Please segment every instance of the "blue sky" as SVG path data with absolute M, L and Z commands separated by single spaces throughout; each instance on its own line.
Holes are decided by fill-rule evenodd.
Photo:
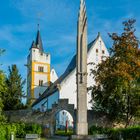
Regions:
M 79 0 L 1 0 L 0 13 L 0 47 L 6 50 L 3 56 L 0 57 L 0 63 L 2 63 L 2 66 L 0 66 L 0 69 L 2 69 L 6 72 L 9 66 L 16 63 L 18 67 L 23 78 L 26 78 L 26 67 L 23 65 L 26 64 L 26 58 L 29 53 L 29 49 L 33 40 L 36 36 L 38 22 L 40 25 L 41 34 L 44 48 L 46 52 L 50 52 L 51 56 L 51 67 L 54 67 L 59 76 L 63 73 L 66 67 L 75 53 L 76 49 L 76 32 L 77 18 L 79 7 Z M 100 32 L 107 47 L 111 47 L 111 41 L 107 33 L 110 32 L 120 32 L 122 28 L 121 22 L 129 18 L 135 18 L 137 21 L 136 25 L 137 31 L 136 33 L 139 39 L 140 35 L 140 7 L 140 0 L 86 0 L 87 13 L 88 21 L 88 42 L 92 41 L 96 37 L 98 32 Z

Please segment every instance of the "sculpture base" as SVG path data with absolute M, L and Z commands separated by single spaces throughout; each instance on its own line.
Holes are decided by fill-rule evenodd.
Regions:
M 83 136 L 87 136 L 88 134 L 88 123 L 77 123 L 76 134 L 76 135 Z
M 89 135 L 85 136 L 79 135 L 72 135 L 70 138 L 70 140 L 108 140 L 108 137 L 105 135 Z

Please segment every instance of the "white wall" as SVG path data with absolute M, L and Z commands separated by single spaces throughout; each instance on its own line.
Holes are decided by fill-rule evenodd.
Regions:
M 61 99 L 66 98 L 68 98 L 70 104 L 74 104 L 76 109 L 77 104 L 77 100 L 76 85 L 76 69 L 74 69 L 69 75 L 69 77 L 68 75 L 62 83 L 61 81 L 60 87 L 61 85 L 60 92 L 60 97 Z M 93 62 L 97 64 L 101 62 L 101 59 L 103 55 L 109 56 L 109 54 L 102 39 L 101 38 L 100 36 L 96 41 L 95 43 L 88 53 L 87 60 L 87 64 Z M 93 85 L 95 83 L 93 79 L 90 75 L 91 71 L 89 70 L 92 68 L 94 68 L 93 65 L 89 65 L 87 66 L 88 78 L 87 83 L 87 87 L 89 87 Z M 88 109 L 91 109 L 91 103 L 89 103 L 91 99 L 91 93 L 88 93 L 87 96 L 87 105 Z M 102 50 L 106 51 L 105 52 L 105 54 L 102 54 Z M 98 49 L 98 54 L 96 53 L 96 49 Z
M 32 48 L 31 51 L 31 60 L 34 61 L 45 63 L 51 64 L 50 63 L 50 54 L 48 53 L 42 53 L 38 50 L 40 49 L 34 48 Z
M 51 77 L 50 81 L 53 83 L 58 79 L 58 75 L 56 73 L 55 69 L 52 69 L 51 71 L 51 75 L 50 73 Z

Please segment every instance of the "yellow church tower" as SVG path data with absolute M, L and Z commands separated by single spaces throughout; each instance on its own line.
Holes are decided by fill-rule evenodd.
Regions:
M 39 98 L 40 95 L 42 95 L 49 85 L 50 83 L 50 55 L 49 53 L 45 53 L 43 47 L 40 31 L 38 28 L 36 39 L 36 41 L 33 41 L 30 49 L 28 50 L 30 51 L 29 54 L 27 58 L 27 102 L 30 102 L 32 104 L 35 100 Z

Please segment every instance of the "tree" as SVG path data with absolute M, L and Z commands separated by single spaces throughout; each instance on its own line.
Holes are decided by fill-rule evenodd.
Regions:
M 0 49 L 0 56 L 6 51 L 4 49 Z
M 3 114 L 2 115 L 3 107 L 2 95 L 6 90 L 5 77 L 4 73 L 1 71 L 0 72 L 0 122 L 2 122 L 6 119 L 5 118 Z
M 135 21 L 134 19 L 130 19 L 130 20 L 123 22 L 124 27 L 124 31 L 120 36 L 116 33 L 110 34 L 109 35 L 113 41 L 113 46 L 110 50 L 110 57 L 107 58 L 100 63 L 95 70 L 92 70 L 92 73 L 95 79 L 96 83 L 97 84 L 92 86 L 94 87 L 91 87 L 92 93 L 93 104 L 93 108 L 95 108 L 103 111 L 109 115 L 110 119 L 114 120 L 118 120 L 123 119 L 125 120 L 127 126 L 133 117 L 138 116 L 140 115 L 140 111 L 139 113 L 140 107 L 140 57 L 139 42 L 135 35 L 135 30 L 134 25 Z
M 6 120 L 5 119 L 5 118 L 3 114 L 2 115 L 3 107 L 2 95 L 6 90 L 6 85 L 5 80 L 5 76 L 3 72 L 3 71 L 0 70 L 0 123 Z M 0 57 L 1 55 L 4 51 L 5 50 L 0 49 Z
M 21 100 L 22 100 L 23 92 L 23 87 L 25 83 L 25 80 L 22 81 L 22 79 L 21 75 L 20 75 L 16 65 L 12 65 L 12 67 L 9 67 L 9 74 L 6 80 L 7 90 L 6 94 L 5 92 L 3 96 L 4 110 L 12 110 L 21 109 L 23 106 L 23 104 Z

